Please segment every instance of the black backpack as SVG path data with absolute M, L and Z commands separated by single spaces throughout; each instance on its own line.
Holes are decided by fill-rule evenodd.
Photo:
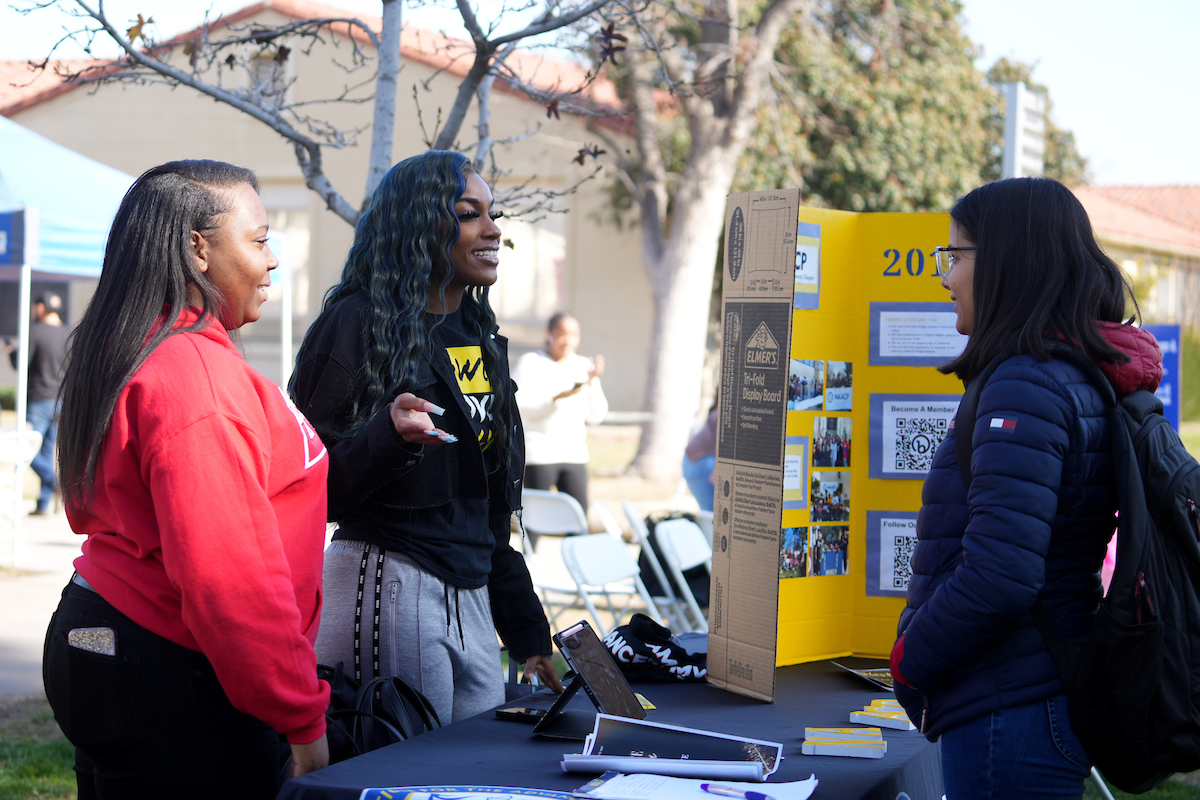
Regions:
M 1119 502 L 1117 555 L 1114 574 L 1088 637 L 1068 643 L 1061 640 L 1044 605 L 1038 600 L 1031 611 L 1065 686 L 1073 729 L 1094 764 L 1109 782 L 1126 792 L 1143 793 L 1173 774 L 1200 769 L 1200 526 L 1196 500 L 1200 497 L 1200 468 L 1162 414 L 1162 403 L 1151 393 L 1141 389 L 1119 400 L 1106 377 L 1081 351 L 1058 342 L 1046 342 L 1052 355 L 1079 366 L 1110 404 L 1110 431 Z M 999 362 L 998 358 L 971 382 L 961 402 L 956 421 L 956 453 L 966 486 L 970 489 L 972 441 L 980 392 Z
M 333 666 L 317 665 L 318 678 L 329 683 L 331 688 L 330 703 L 326 716 L 330 763 L 335 763 L 441 727 L 437 714 L 427 698 L 398 677 L 378 677 L 362 683 L 345 673 L 342 661 Z

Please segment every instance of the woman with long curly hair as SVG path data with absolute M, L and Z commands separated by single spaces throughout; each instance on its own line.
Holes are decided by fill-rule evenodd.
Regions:
M 340 282 L 329 291 L 322 311 L 306 335 L 291 386 L 294 399 L 314 425 L 330 452 L 328 517 L 339 526 L 327 551 L 323 580 L 325 603 L 316 651 L 323 664 L 342 662 L 359 678 L 397 675 L 429 697 L 443 724 L 479 713 L 505 701 L 496 631 L 515 660 L 557 690 L 562 690 L 552 666 L 549 627 L 521 555 L 509 546 L 510 515 L 520 508 L 524 439 L 507 365 L 506 340 L 498 335 L 487 291 L 497 278 L 500 231 L 490 189 L 463 154 L 431 150 L 392 166 L 360 219 Z
M 75 746 L 78 797 L 272 798 L 279 775 L 279 733 L 291 743 L 293 776 L 322 767 L 329 761 L 324 728 L 330 688 L 317 679 L 314 648 L 319 611 L 327 462 L 320 440 L 279 388 L 247 365 L 229 333 L 259 317 L 276 260 L 267 243 L 267 217 L 253 172 L 217 161 L 177 161 L 148 170 L 128 190 L 113 221 L 97 291 L 70 341 L 58 442 L 65 505 L 73 530 L 88 537 L 47 633 L 43 668 L 47 695 L 62 730 Z

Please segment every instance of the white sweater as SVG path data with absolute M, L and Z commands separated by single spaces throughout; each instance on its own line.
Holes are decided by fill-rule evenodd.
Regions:
M 608 412 L 608 403 L 598 379 L 587 380 L 591 361 L 575 353 L 562 362 L 556 362 L 543 351 L 524 354 L 516 364 L 512 376 L 518 387 L 516 398 L 525 431 L 526 463 L 537 465 L 563 463 L 587 463 L 589 459 L 585 423 L 598 424 Z M 578 394 L 555 401 L 554 396 L 571 389 L 577 382 L 585 385 Z

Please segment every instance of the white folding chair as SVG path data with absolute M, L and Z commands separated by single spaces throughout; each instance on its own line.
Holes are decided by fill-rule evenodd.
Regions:
M 711 574 L 712 550 L 699 526 L 688 519 L 673 519 L 658 523 L 655 528 L 655 537 L 669 569 L 676 580 L 679 591 L 696 624 L 695 631 L 708 632 L 707 622 L 683 574 L 684 571 L 703 564 Z
M 602 638 L 614 627 L 620 625 L 638 597 L 644 602 L 651 617 L 658 618 L 659 612 L 640 578 L 638 565 L 624 544 L 611 536 L 599 534 L 566 538 L 562 543 L 563 560 L 577 587 L 579 598 L 592 616 Z M 605 625 L 591 599 L 593 594 L 600 594 L 604 596 L 613 621 L 612 627 Z M 613 602 L 613 587 L 628 582 L 632 584 L 632 589 L 624 606 L 618 611 Z
M 540 535 L 571 535 L 588 533 L 589 529 L 586 514 L 574 497 L 564 493 L 530 489 L 526 488 L 522 493 L 522 522 L 528 530 Z
M 713 543 L 713 512 L 701 510 L 697 516 L 697 524 L 705 535 L 711 551 Z
M 622 502 L 621 506 L 629 522 L 635 539 L 650 566 L 651 570 L 663 593 L 655 596 L 657 606 L 666 612 L 663 618 L 673 633 L 687 633 L 695 630 L 688 618 L 685 605 L 675 594 L 663 568 L 649 540 L 649 533 L 644 520 L 635 505 L 629 502 Z
M 523 546 L 527 564 L 535 587 L 539 592 L 552 628 L 556 619 L 569 609 L 581 607 L 577 587 L 568 583 L 560 550 L 568 538 L 590 533 L 586 514 L 578 502 L 569 494 L 524 488 L 522 521 L 528 531 L 539 535 L 536 543 L 525 542 Z M 604 587 L 607 592 L 633 596 L 636 591 L 634 584 L 626 579 L 616 579 Z
M 606 503 L 600 502 L 595 502 L 590 504 L 606 533 L 623 542 L 624 539 L 620 525 L 617 519 L 608 507 Z
M 579 601 L 577 588 L 566 571 L 558 551 L 562 537 L 588 533 L 586 516 L 577 501 L 568 494 L 530 489 L 523 489 L 521 523 L 528 532 L 537 536 L 537 547 L 533 537 L 522 536 L 522 549 L 533 584 L 540 597 L 550 625 L 554 628 L 556 620 L 567 610 L 584 608 Z

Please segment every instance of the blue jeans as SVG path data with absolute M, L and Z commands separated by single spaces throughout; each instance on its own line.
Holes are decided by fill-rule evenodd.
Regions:
M 56 486 L 55 463 L 55 446 L 60 406 L 56 400 L 49 399 L 30 402 L 27 407 L 27 420 L 42 436 L 41 448 L 31 461 L 31 467 L 41 480 L 41 486 L 36 506 L 40 511 L 50 507 Z
M 942 769 L 947 800 L 1000 800 L 1004 798 L 1080 799 L 1083 795 L 1084 782 L 1090 771 L 1091 763 L 1070 726 L 1066 696 L 1060 695 L 1031 705 L 1000 710 L 945 732 L 941 736 Z
M 690 490 L 695 497 L 701 510 L 713 512 L 714 496 L 714 485 L 709 481 L 715 467 L 716 455 L 708 455 L 693 462 L 685 456 L 683 460 L 683 476 Z

